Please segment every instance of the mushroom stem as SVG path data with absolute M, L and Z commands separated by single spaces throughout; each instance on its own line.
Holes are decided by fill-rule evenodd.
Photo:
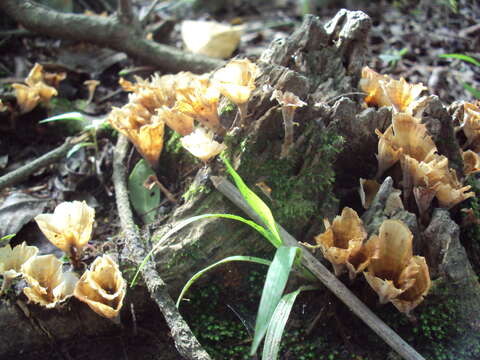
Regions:
M 282 114 L 284 122 L 285 135 L 280 157 L 282 159 L 288 156 L 290 150 L 293 144 L 294 138 L 294 124 L 293 120 L 295 108 L 288 106 L 282 106 Z
M 240 104 L 237 104 L 240 118 L 240 122 L 239 126 L 243 128 L 245 124 L 245 120 L 247 116 L 247 111 L 248 103 L 244 103 Z M 235 125 L 236 121 L 235 120 L 233 125 Z

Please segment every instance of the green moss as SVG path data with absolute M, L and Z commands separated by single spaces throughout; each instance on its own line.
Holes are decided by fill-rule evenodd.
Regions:
M 219 110 L 219 115 L 222 116 L 226 115 L 226 114 L 231 112 L 236 111 L 236 105 L 230 101 L 227 101 Z
M 166 148 L 167 152 L 172 154 L 176 154 L 183 150 L 183 148 L 180 142 L 181 136 L 181 135 L 176 132 L 173 131 L 169 131 L 170 135 L 165 145 L 165 150 Z
M 384 319 L 405 340 L 410 344 L 427 359 L 442 360 L 471 360 L 480 358 L 480 334 L 471 331 L 466 324 L 461 322 L 462 317 L 460 313 L 462 309 L 454 288 L 450 287 L 448 283 L 438 280 L 434 285 L 425 300 L 415 311 L 416 321 L 412 323 L 402 314 L 394 310 L 392 306 L 387 306 L 382 310 Z
M 271 208 L 276 219 L 281 224 L 288 227 L 292 231 L 298 230 L 297 225 L 303 226 L 313 217 L 322 216 L 322 209 L 332 205 L 337 201 L 332 192 L 332 188 L 335 180 L 335 174 L 333 168 L 333 163 L 336 156 L 341 150 L 343 141 L 342 137 L 331 132 L 319 130 L 315 123 L 304 132 L 304 136 L 308 139 L 301 149 L 297 149 L 288 159 L 279 159 L 278 154 L 266 159 L 259 160 L 257 155 L 249 155 L 249 153 L 257 154 L 257 149 L 248 148 L 248 141 L 244 139 L 237 144 L 240 151 L 244 153 L 242 159 L 242 165 L 239 170 L 240 174 L 255 192 L 265 199 Z M 271 189 L 272 202 L 256 187 L 251 186 L 261 178 Z M 311 148 L 315 149 L 306 155 Z
M 204 193 L 202 194 L 207 194 L 211 192 L 211 190 L 208 186 L 202 185 L 197 186 L 197 185 L 192 184 L 182 196 L 182 198 L 186 201 L 190 200 L 190 199 L 199 194 Z

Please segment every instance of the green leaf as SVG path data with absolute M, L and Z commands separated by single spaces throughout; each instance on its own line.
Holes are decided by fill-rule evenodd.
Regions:
M 194 282 L 201 276 L 205 273 L 214 268 L 220 265 L 230 262 L 235 261 L 239 261 L 256 263 L 265 265 L 269 266 L 271 263 L 271 261 L 266 259 L 256 257 L 246 256 L 230 256 L 219 261 L 201 270 L 192 276 L 184 286 L 179 296 L 176 305 L 178 309 L 180 303 L 183 298 L 185 294 Z
M 146 264 L 150 258 L 158 249 L 165 240 L 172 235 L 186 226 L 194 222 L 202 219 L 214 217 L 215 218 L 222 218 L 236 220 L 244 223 L 250 226 L 254 229 L 259 232 L 265 237 L 271 241 L 272 234 L 263 227 L 250 220 L 244 218 L 236 215 L 228 214 L 203 214 L 197 216 L 191 217 L 179 222 L 162 236 L 162 238 L 158 240 L 157 244 L 149 251 L 138 268 L 133 278 L 130 286 L 133 287 L 140 272 Z
M 480 67 L 480 61 L 479 61 L 472 57 L 464 54 L 452 53 L 448 54 L 443 54 L 439 55 L 439 57 L 444 58 L 452 58 L 461 60 L 475 65 Z
M 295 291 L 288 294 L 284 295 L 276 307 L 271 320 L 268 326 L 263 349 L 262 359 L 276 360 L 278 358 L 278 354 L 284 329 L 292 308 L 297 297 L 302 291 L 314 290 L 320 288 L 316 286 L 301 286 Z
M 253 191 L 248 188 L 239 175 L 233 168 L 229 162 L 222 153 L 221 158 L 226 163 L 227 170 L 234 180 L 237 187 L 247 202 L 252 208 L 259 216 L 262 220 L 262 221 L 268 229 L 274 236 L 274 241 L 271 243 L 276 247 L 282 246 L 282 240 L 279 234 L 277 226 L 270 209 Z
M 40 124 L 45 123 L 57 121 L 66 120 L 71 120 L 82 121 L 86 120 L 82 113 L 76 112 L 69 112 L 71 113 L 66 113 L 55 116 L 39 121 Z
M 84 147 L 94 147 L 95 145 L 94 143 L 90 142 L 83 142 L 81 143 L 75 144 L 68 152 L 66 156 L 68 158 L 69 158 L 75 153 L 79 150 Z
M 160 194 L 160 190 L 156 187 L 150 190 L 143 185 L 149 176 L 155 176 L 154 172 L 150 167 L 145 160 L 141 159 L 136 165 L 129 176 L 128 185 L 130 200 L 135 211 L 141 217 L 143 222 L 146 224 L 153 222 L 156 217 L 156 213 L 155 209 L 159 206 L 161 197 Z
M 464 83 L 463 86 L 466 90 L 472 94 L 476 99 L 480 99 L 480 90 L 476 89 L 469 84 L 468 83 Z
M 297 247 L 290 247 L 280 246 L 277 250 L 274 258 L 268 270 L 258 310 L 255 328 L 255 332 L 250 353 L 251 357 L 255 354 L 261 341 L 265 334 L 274 312 L 282 296 L 284 290 L 292 267 L 296 258 L 301 255 L 301 249 Z
M 7 241 L 11 239 L 17 235 L 15 234 L 8 234 L 10 235 L 6 235 L 0 238 L 0 243 Z

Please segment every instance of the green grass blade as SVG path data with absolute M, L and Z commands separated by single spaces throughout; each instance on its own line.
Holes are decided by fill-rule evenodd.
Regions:
M 452 53 L 448 54 L 443 54 L 439 55 L 439 57 L 444 58 L 452 58 L 461 60 L 472 64 L 480 67 L 480 61 L 479 61 L 472 57 L 464 54 Z
M 84 142 L 76 144 L 68 151 L 68 153 L 66 154 L 66 158 L 70 158 L 71 156 L 82 148 L 85 147 L 93 147 L 96 145 L 92 142 Z
M 16 236 L 16 233 L 12 234 L 6 235 L 0 238 L 0 243 L 5 242 L 3 241 L 7 241 L 11 239 Z
M 277 226 L 270 209 L 253 191 L 248 188 L 239 175 L 233 168 L 225 156 L 221 156 L 226 165 L 228 173 L 232 176 L 237 187 L 247 202 L 252 208 L 260 217 L 267 228 L 273 234 L 275 238 L 274 246 L 278 247 L 282 245 L 282 241 L 278 231 Z
M 469 84 L 468 83 L 464 83 L 463 86 L 466 90 L 472 94 L 476 99 L 480 99 L 480 90 L 477 89 L 473 87 Z
M 271 261 L 266 259 L 256 257 L 246 256 L 230 256 L 215 263 L 201 270 L 192 276 L 184 286 L 180 294 L 176 303 L 177 308 L 179 307 L 180 303 L 183 298 L 185 294 L 194 282 L 201 276 L 210 270 L 220 265 L 230 262 L 235 261 L 239 261 L 256 263 L 265 265 L 269 266 L 271 263 Z
M 78 112 L 69 112 L 71 113 L 66 113 L 55 116 L 39 121 L 40 124 L 45 123 L 64 120 L 69 120 L 84 121 L 85 119 L 84 115 Z
M 265 334 L 273 314 L 281 298 L 287 282 L 290 272 L 295 260 L 301 253 L 301 249 L 297 247 L 290 247 L 280 246 L 277 250 L 271 265 L 268 270 L 258 310 L 255 328 L 255 333 L 252 344 L 250 355 L 252 356 L 256 353 L 257 349 Z
M 137 279 L 140 272 L 151 257 L 162 243 L 166 239 L 172 235 L 186 226 L 194 222 L 202 219 L 214 217 L 218 218 L 222 218 L 236 220 L 242 222 L 248 225 L 260 233 L 265 237 L 271 241 L 272 241 L 272 234 L 266 230 L 266 229 L 252 221 L 239 216 L 234 215 L 230 214 L 204 214 L 192 217 L 179 222 L 167 232 L 147 254 L 138 268 L 133 278 L 130 286 L 133 287 L 135 284 Z
M 301 286 L 295 291 L 285 295 L 282 298 L 275 309 L 268 327 L 265 339 L 263 350 L 262 359 L 275 360 L 277 359 L 280 348 L 281 341 L 285 326 L 297 297 L 302 291 L 313 290 L 320 288 L 316 286 Z

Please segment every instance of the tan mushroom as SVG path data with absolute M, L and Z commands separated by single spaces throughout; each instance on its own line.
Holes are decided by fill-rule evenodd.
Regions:
M 63 263 L 54 256 L 50 254 L 41 256 L 31 257 L 26 263 L 22 265 L 21 270 L 23 276 L 29 286 L 24 288 L 23 292 L 30 301 L 38 304 L 47 308 L 53 308 L 59 303 L 65 300 L 73 295 L 73 291 L 78 280 L 77 275 L 72 272 L 63 273 L 62 270 Z
M 213 84 L 218 88 L 221 93 L 231 101 L 238 106 L 242 126 L 247 114 L 247 103 L 255 87 L 254 82 L 258 72 L 258 67 L 247 59 L 237 60 L 232 60 L 225 66 L 214 73 L 213 78 Z
M 422 302 L 429 291 L 431 287 L 431 281 L 429 273 L 429 270 L 424 257 L 414 256 L 411 261 L 417 266 L 411 266 L 411 269 L 415 268 L 415 270 L 410 274 L 403 272 L 400 277 L 398 282 L 402 288 L 407 287 L 413 278 L 414 282 L 413 285 L 409 286 L 406 290 L 397 297 L 391 300 L 393 304 L 399 311 L 408 315 L 412 310 Z
M 380 185 L 376 180 L 370 179 L 366 179 L 360 178 L 359 181 L 360 184 L 359 189 L 359 193 L 362 205 L 364 209 L 368 209 L 372 202 L 380 187 Z
M 75 297 L 84 302 L 94 311 L 101 316 L 108 318 L 114 318 L 118 315 L 123 303 L 126 292 L 126 283 L 115 261 L 108 255 L 103 255 L 102 257 L 98 257 L 91 265 L 89 270 L 84 273 L 76 285 L 74 292 Z
M 85 201 L 61 202 L 55 209 L 53 214 L 41 214 L 35 217 L 35 220 L 40 229 L 51 243 L 66 253 L 70 258 L 74 266 L 77 267 L 85 246 L 91 238 L 92 231 L 95 213 L 94 209 L 88 206 Z
M 197 128 L 191 134 L 181 138 L 180 140 L 183 147 L 196 157 L 200 159 L 204 162 L 206 162 L 220 153 L 225 149 L 226 149 L 226 145 L 219 143 L 212 138 L 214 138 L 214 134 L 205 130 L 202 128 Z
M 368 94 L 365 99 L 366 105 L 387 106 L 392 106 L 395 112 L 407 112 L 412 115 L 412 109 L 417 107 L 415 103 L 417 100 L 422 107 L 425 99 L 416 100 L 422 92 L 428 89 L 422 84 L 409 84 L 403 77 L 399 80 L 394 80 L 388 76 L 379 74 L 367 67 L 362 68 L 362 78 L 359 83 L 360 88 Z
M 283 92 L 279 90 L 274 90 L 272 94 L 271 99 L 276 99 L 280 105 L 282 110 L 282 115 L 284 123 L 285 134 L 284 141 L 281 152 L 280 158 L 284 158 L 288 156 L 290 150 L 293 144 L 294 138 L 294 125 L 296 125 L 293 120 L 295 111 L 298 107 L 302 107 L 308 105 L 297 96 L 289 91 Z
M 474 151 L 480 151 L 480 108 L 477 104 L 469 103 L 464 103 L 464 117 L 462 122 L 461 127 L 467 139 L 466 143 L 464 144 L 464 148 L 471 145 Z
M 43 66 L 37 63 L 36 63 L 25 80 L 26 85 L 15 83 L 11 85 L 15 89 L 17 101 L 20 107 L 21 113 L 26 113 L 32 110 L 40 103 L 47 104 L 52 97 L 57 95 L 57 90 L 53 87 L 46 84 L 44 77 Z
M 349 207 L 345 207 L 340 216 L 336 216 L 331 225 L 328 220 L 324 220 L 326 231 L 318 235 L 314 238 L 318 246 L 310 246 L 314 248 L 319 246 L 324 256 L 324 257 L 332 263 L 336 275 L 339 276 L 346 267 L 352 280 L 357 273 L 363 271 L 369 262 L 369 249 L 364 249 L 363 242 L 366 239 L 367 235 L 362 222 L 357 213 Z
M 186 136 L 193 132 L 194 126 L 194 119 L 191 117 L 180 111 L 176 108 L 170 108 L 166 106 L 162 106 L 156 110 L 158 118 L 164 121 L 167 126 L 182 136 Z
M 378 236 L 374 235 L 369 239 L 366 246 L 371 248 L 373 253 L 367 270 L 364 275 L 368 283 L 379 296 L 379 302 L 383 304 L 390 301 L 396 306 L 398 310 L 407 314 L 415 307 L 422 302 L 424 297 L 429 291 L 431 284 L 428 268 L 423 257 L 412 255 L 412 243 L 413 235 L 405 224 L 398 220 L 385 220 L 380 227 Z
M 1 248 L 0 249 L 0 274 L 3 274 L 3 282 L 2 287 L 0 291 L 0 295 L 4 293 L 9 287 L 13 279 L 21 275 L 21 268 L 23 264 L 31 258 L 37 255 L 38 251 L 38 248 L 34 246 L 27 246 L 25 242 L 21 244 L 16 246 L 12 249 L 9 244 Z
M 157 117 L 152 123 L 151 115 L 145 108 L 132 106 L 125 106 L 121 109 L 115 108 L 110 114 L 108 119 L 111 125 L 118 131 L 129 138 L 129 140 L 133 143 L 137 150 L 150 165 L 155 168 L 158 163 L 159 158 L 163 148 L 164 126 L 165 122 Z M 143 109 L 146 113 L 139 112 Z
M 211 86 L 207 86 L 200 80 L 194 82 L 191 86 L 181 89 L 177 89 L 177 100 L 175 107 L 177 110 L 197 120 L 204 126 L 215 132 L 222 132 L 220 121 L 218 114 L 218 105 L 220 93 L 217 89 Z
M 480 156 L 472 150 L 467 150 L 469 151 L 464 151 L 462 152 L 462 156 L 464 164 L 464 171 L 465 175 L 473 174 L 479 172 L 480 172 Z

